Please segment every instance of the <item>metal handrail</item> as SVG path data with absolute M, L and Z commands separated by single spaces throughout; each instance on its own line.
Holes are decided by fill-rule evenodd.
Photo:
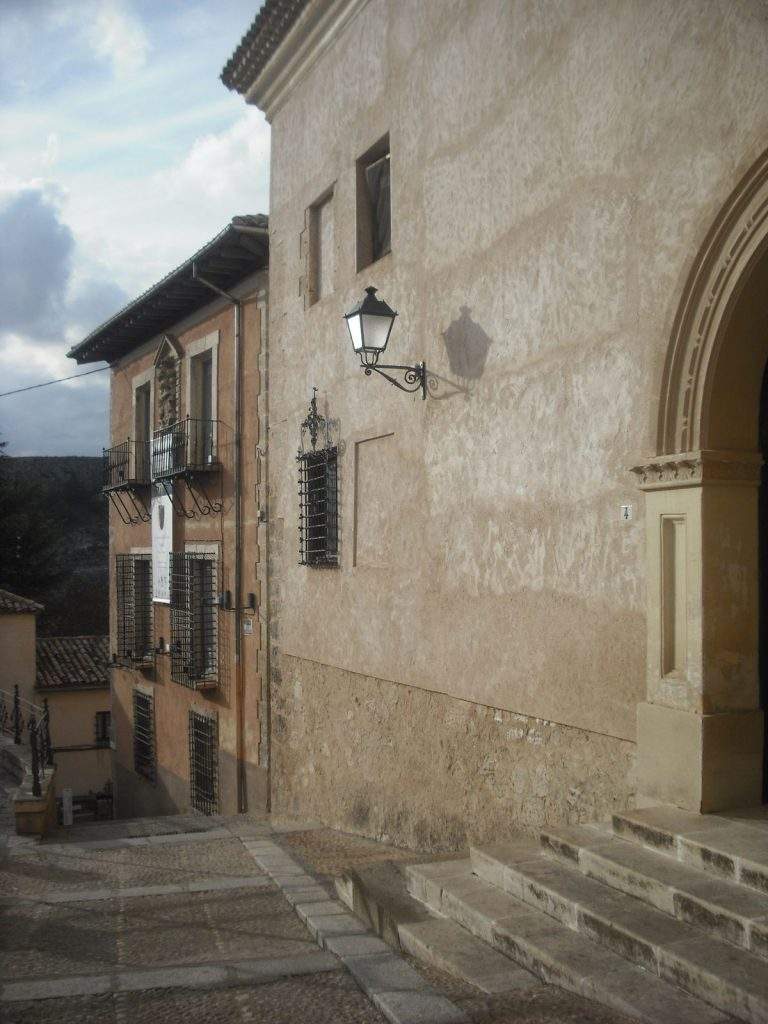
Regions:
M 129 437 L 127 440 L 111 447 L 103 450 L 103 486 L 103 491 L 140 486 L 148 486 L 150 482 L 150 441 L 132 441 Z
M 41 796 L 41 781 L 46 769 L 54 765 L 50 733 L 50 714 L 47 697 L 41 705 L 36 705 L 20 696 L 18 684 L 15 684 L 12 692 L 0 690 L 0 733 L 13 736 L 15 745 L 20 745 L 25 742 L 25 733 L 29 737 L 28 742 L 31 753 L 31 763 L 33 783 L 32 791 L 35 796 Z
M 219 468 L 218 451 L 218 420 L 187 418 L 155 430 L 153 434 L 151 457 L 152 480 L 170 479 L 175 476 L 213 470 Z

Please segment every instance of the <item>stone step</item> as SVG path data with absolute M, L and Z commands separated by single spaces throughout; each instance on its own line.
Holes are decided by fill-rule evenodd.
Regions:
M 540 984 L 533 975 L 478 939 L 454 922 L 431 913 L 407 892 L 405 878 L 396 865 L 385 862 L 350 871 L 336 880 L 336 889 L 340 899 L 370 927 L 389 944 L 466 982 L 491 996 Z
M 547 983 L 555 984 L 648 1024 L 724 1024 L 729 1019 L 720 1011 L 626 960 L 610 950 L 589 940 L 546 914 L 484 882 L 474 875 L 470 860 L 412 865 L 406 869 L 410 893 L 433 911 L 446 916 Z
M 636 844 L 626 842 L 591 826 L 565 826 L 542 831 L 542 846 L 545 853 L 579 869 L 585 875 L 653 906 L 680 920 L 696 926 L 732 944 L 768 959 L 768 896 L 734 882 L 721 879 Z
M 489 860 L 502 861 L 505 892 L 555 919 L 563 925 L 655 975 L 684 989 L 725 1013 L 756 1024 L 768 1024 L 768 971 L 763 960 L 701 931 L 650 906 L 584 876 L 576 869 L 557 862 L 540 853 L 539 857 L 527 860 L 503 859 L 497 847 L 491 855 L 488 850 L 472 852 L 472 865 L 479 878 L 499 877 L 498 863 L 490 873 L 486 868 Z
M 768 821 L 761 808 L 746 812 L 724 815 L 700 815 L 670 807 L 653 807 L 613 815 L 613 830 L 617 836 L 670 856 L 684 863 L 723 878 L 768 894 Z

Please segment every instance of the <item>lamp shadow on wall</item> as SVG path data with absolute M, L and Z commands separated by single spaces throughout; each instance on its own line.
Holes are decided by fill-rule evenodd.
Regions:
M 433 389 L 431 380 L 428 384 L 430 395 L 435 398 L 446 398 L 461 393 L 468 397 L 471 392 L 471 383 L 480 379 L 484 372 L 492 340 L 482 327 L 471 318 L 469 306 L 461 306 L 459 317 L 451 322 L 442 335 L 451 373 L 458 379 L 449 380 L 429 371 L 429 377 L 433 377 L 439 385 Z

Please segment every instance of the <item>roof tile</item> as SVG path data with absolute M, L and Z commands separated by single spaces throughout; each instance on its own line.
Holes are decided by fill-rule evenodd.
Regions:
M 45 610 L 43 606 L 29 599 L 17 595 L 4 589 L 0 589 L 0 614 L 15 613 L 39 613 Z
M 107 636 L 61 636 L 57 637 L 42 637 L 37 639 L 37 675 L 36 688 L 41 689 L 87 689 L 109 687 L 109 645 Z

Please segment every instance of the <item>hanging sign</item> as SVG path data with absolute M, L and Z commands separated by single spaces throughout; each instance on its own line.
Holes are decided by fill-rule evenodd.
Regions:
M 153 602 L 170 603 L 170 555 L 173 549 L 173 509 L 170 496 L 161 488 L 155 485 L 153 489 L 151 501 L 152 567 L 153 591 Z

